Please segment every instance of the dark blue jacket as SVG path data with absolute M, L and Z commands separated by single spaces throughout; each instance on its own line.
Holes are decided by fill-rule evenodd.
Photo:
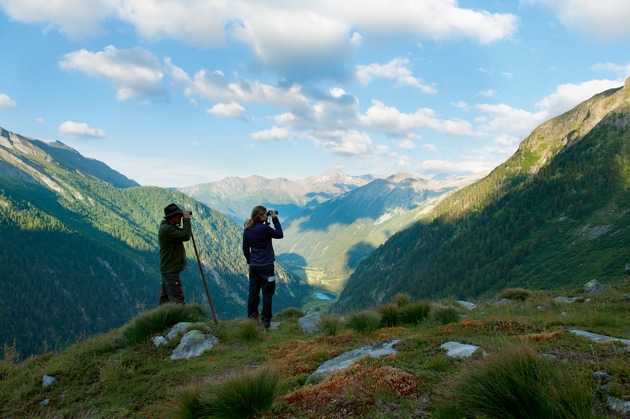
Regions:
M 272 244 L 272 238 L 279 239 L 283 238 L 283 231 L 279 219 L 272 217 L 272 221 L 274 225 L 275 229 L 263 222 L 256 221 L 251 228 L 246 228 L 243 233 L 243 242 L 242 246 L 244 255 L 249 265 L 258 266 L 266 265 L 275 261 L 275 256 Z

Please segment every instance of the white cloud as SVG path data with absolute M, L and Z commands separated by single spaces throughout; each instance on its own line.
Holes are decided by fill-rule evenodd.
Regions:
M 299 85 L 294 85 L 287 88 L 275 86 L 257 81 L 251 81 L 240 79 L 233 81 L 228 80 L 221 71 L 212 71 L 202 70 L 197 72 L 186 90 L 186 94 L 190 96 L 196 95 L 206 100 L 220 102 L 258 103 L 270 105 L 279 108 L 287 108 L 300 113 L 307 111 L 308 99 L 303 93 Z M 180 76 L 181 81 L 185 79 Z
M 483 172 L 491 170 L 496 167 L 496 164 L 485 161 L 468 161 L 454 162 L 446 160 L 425 160 L 418 164 L 416 168 L 421 175 L 428 178 L 440 174 L 463 175 Z
M 434 85 L 425 85 L 422 80 L 413 76 L 411 70 L 408 68 L 409 64 L 409 60 L 404 58 L 395 58 L 383 65 L 379 64 L 361 65 L 357 66 L 356 76 L 360 83 L 364 85 L 370 84 L 375 77 L 390 79 L 395 79 L 399 85 L 419 88 L 423 92 L 429 94 L 435 94 L 437 91 Z
M 0 93 L 0 108 L 11 109 L 13 109 L 17 107 L 17 103 L 7 95 L 3 93 Z
M 70 121 L 66 121 L 59 126 L 59 132 L 60 134 L 76 136 L 80 137 L 103 138 L 106 136 L 104 130 L 90 127 L 86 123 L 82 123 Z
M 251 134 L 251 138 L 255 140 L 264 140 L 262 141 L 271 140 L 284 140 L 289 139 L 290 135 L 289 130 L 275 126 L 274 125 L 271 129 L 258 131 Z
M 518 109 L 505 104 L 478 104 L 475 109 L 485 114 L 485 118 L 480 118 L 476 120 L 481 124 L 477 127 L 478 131 L 484 134 L 501 132 L 500 133 L 509 132 L 524 139 L 535 127 L 546 119 L 547 113 L 542 111 L 537 113 L 533 113 L 522 109 Z
M 433 152 L 437 152 L 438 151 L 438 147 L 434 144 L 428 143 L 424 144 L 423 143 L 422 147 L 428 150 Z
M 0 4 L 8 15 L 16 21 L 49 24 L 70 35 L 95 35 L 99 33 L 101 23 L 107 21 L 130 25 L 140 37 L 153 41 L 168 38 L 206 46 L 218 47 L 226 44 L 228 40 L 240 42 L 249 47 L 258 64 L 291 81 L 327 77 L 346 77 L 351 70 L 345 63 L 365 41 L 364 32 L 372 37 L 416 37 L 419 43 L 424 39 L 444 40 L 465 38 L 485 44 L 508 38 L 515 33 L 518 19 L 514 14 L 489 12 L 479 8 L 471 9 L 459 7 L 456 0 L 399 1 L 395 6 L 384 0 L 370 2 L 368 8 L 364 0 L 347 0 L 342 3 L 296 0 L 292 2 L 269 2 L 246 0 L 218 1 L 194 0 L 139 0 L 54 0 L 0 0 Z M 418 79 L 411 77 L 400 81 L 409 84 L 418 83 Z M 431 90 L 431 86 L 417 86 Z
M 571 109 L 580 103 L 596 94 L 609 89 L 624 86 L 624 80 L 605 80 L 592 80 L 576 84 L 565 84 L 559 85 L 553 93 L 542 99 L 536 104 L 537 108 L 544 112 L 546 118 L 550 118 L 563 113 Z
M 316 143 L 321 143 L 326 151 L 335 154 L 349 156 L 360 156 L 374 153 L 371 148 L 372 141 L 366 133 L 353 130 L 334 130 L 336 131 L 318 132 L 317 135 L 314 139 Z
M 472 125 L 467 121 L 457 119 L 445 120 L 441 120 L 435 116 L 435 112 L 431 109 L 425 108 L 419 109 L 413 113 L 402 113 L 397 108 L 386 106 L 382 103 L 374 100 L 371 107 L 360 118 L 362 125 L 371 130 L 391 134 L 405 134 L 414 130 L 427 129 L 437 131 L 443 133 L 457 135 L 472 135 Z
M 630 38 L 630 25 L 628 25 L 628 16 L 630 16 L 630 3 L 626 0 L 520 0 L 524 3 L 535 4 L 541 4 L 549 8 L 555 12 L 560 22 L 565 26 L 575 30 L 589 34 L 602 39 L 626 39 Z
M 486 89 L 488 90 L 483 90 L 478 93 L 479 95 L 487 97 L 492 97 L 496 95 L 496 90 L 490 89 Z
M 118 0 L 83 0 L 79 1 L 65 0 L 48 1 L 44 0 L 0 0 L 0 5 L 9 16 L 16 21 L 32 23 L 49 23 L 72 38 L 87 35 L 97 35 L 101 33 L 100 23 L 105 19 L 114 15 L 119 4 Z
M 245 112 L 245 108 L 236 102 L 231 102 L 227 103 L 220 103 L 215 105 L 211 108 L 206 111 L 209 113 L 220 117 L 233 118 L 241 118 Z
M 615 74 L 621 78 L 625 79 L 630 76 L 630 64 L 621 65 L 609 62 L 605 63 L 600 63 L 593 65 L 593 69 L 600 71 L 606 71 Z
M 456 108 L 463 110 L 467 110 L 468 108 L 468 104 L 464 101 L 457 101 L 450 104 Z
M 165 94 L 162 85 L 163 71 L 159 61 L 149 52 L 140 48 L 125 50 L 118 50 L 113 46 L 107 46 L 103 51 L 94 53 L 83 49 L 66 54 L 59 64 L 62 69 L 80 71 L 91 76 L 98 76 L 103 77 L 116 86 L 118 100 L 124 100 L 139 97 L 156 97 Z

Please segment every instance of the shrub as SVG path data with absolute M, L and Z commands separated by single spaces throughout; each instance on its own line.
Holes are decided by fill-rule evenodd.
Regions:
M 180 322 L 193 322 L 208 319 L 201 306 L 196 304 L 189 304 L 187 305 L 170 303 L 161 305 L 154 309 L 140 314 L 131 321 L 123 331 L 122 340 L 122 345 L 134 345 L 143 342 Z
M 252 417 L 271 407 L 278 393 L 278 386 L 280 379 L 279 373 L 274 370 L 264 368 L 257 371 L 246 372 L 222 382 L 209 385 L 203 388 L 191 391 L 179 398 L 178 418 L 199 418 L 203 417 L 222 418 L 241 418 Z
M 501 417 L 524 418 L 544 417 L 549 418 L 583 418 L 592 417 L 590 410 L 594 403 L 594 397 L 585 382 L 574 377 L 562 366 L 541 356 L 527 346 L 502 349 L 500 352 L 476 363 L 469 364 L 469 368 L 460 378 L 454 392 L 456 398 L 455 403 L 467 417 Z
M 342 323 L 340 317 L 335 315 L 321 315 L 321 329 L 325 336 L 336 336 L 342 327 Z
M 400 313 L 399 306 L 394 303 L 390 303 L 380 307 L 378 310 L 381 315 L 381 323 L 383 327 L 393 327 L 399 324 Z
M 283 310 L 275 316 L 278 320 L 290 320 L 297 319 L 301 317 L 306 316 L 305 315 L 304 311 L 294 307 L 289 307 Z
M 407 306 L 410 302 L 410 297 L 406 294 L 402 293 L 398 293 L 392 297 L 391 302 L 392 303 L 399 307 Z
M 348 327 L 359 333 L 363 334 L 367 334 L 371 333 L 379 328 L 381 323 L 381 316 L 378 312 L 367 310 L 369 311 L 365 311 L 354 313 L 349 317 L 348 322 Z
M 453 307 L 440 307 L 433 312 L 433 317 L 439 324 L 445 325 L 451 323 L 455 323 L 459 321 L 459 313 L 457 309 Z
M 421 301 L 423 302 L 418 302 L 407 305 L 401 308 L 400 313 L 400 318 L 403 324 L 416 324 L 427 318 L 431 310 L 431 303 L 427 301 Z
M 496 298 L 497 300 L 506 299 L 514 301 L 525 301 L 531 296 L 531 292 L 525 289 L 521 288 L 512 288 L 501 291 Z

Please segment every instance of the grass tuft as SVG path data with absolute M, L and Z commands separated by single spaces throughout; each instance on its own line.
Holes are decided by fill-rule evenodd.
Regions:
M 178 418 L 245 418 L 254 416 L 270 408 L 278 394 L 279 389 L 280 375 L 276 370 L 266 368 L 255 371 L 249 371 L 230 378 L 225 381 L 208 385 L 200 389 L 192 391 L 179 398 Z
M 525 301 L 531 297 L 531 292 L 525 289 L 521 288 L 509 288 L 511 289 L 506 289 L 502 291 L 497 295 L 496 300 L 500 300 L 505 299 L 513 301 Z
M 194 304 L 182 305 L 184 304 L 163 304 L 152 310 L 140 314 L 131 321 L 123 331 L 122 336 L 122 346 L 132 346 L 145 341 L 180 322 L 194 322 L 208 319 L 200 305 Z
M 294 307 L 289 307 L 283 310 L 275 316 L 277 320 L 294 320 L 299 318 L 305 316 L 305 315 L 304 311 Z
M 432 314 L 432 318 L 439 324 L 444 325 L 458 322 L 460 316 L 458 310 L 454 307 L 441 307 L 434 310 Z
M 421 301 L 419 302 L 411 303 L 401 308 L 400 313 L 400 317 L 403 324 L 415 325 L 419 323 L 428 317 L 430 313 L 431 309 L 431 302 L 425 301 Z
M 347 323 L 350 328 L 356 332 L 363 334 L 369 334 L 373 332 L 379 328 L 381 324 L 381 314 L 375 311 L 369 310 L 354 313 L 350 316 Z
M 454 405 L 459 406 L 460 413 L 466 417 L 559 418 L 583 418 L 592 417 L 590 409 L 594 402 L 594 396 L 584 382 L 572 376 L 565 366 L 559 365 L 552 360 L 544 358 L 527 346 L 516 346 L 502 349 L 496 354 L 478 362 L 469 364 L 469 368 L 463 372 L 454 391 L 456 402 L 449 409 Z
M 342 328 L 343 326 L 342 322 L 340 317 L 336 315 L 321 315 L 321 330 L 325 336 L 336 336 Z

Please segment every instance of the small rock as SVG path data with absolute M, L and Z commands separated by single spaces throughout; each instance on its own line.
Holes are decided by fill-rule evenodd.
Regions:
M 177 359 L 188 359 L 199 356 L 204 352 L 211 349 L 218 342 L 217 338 L 209 334 L 205 334 L 198 330 L 192 330 L 183 337 L 177 347 L 173 352 L 170 358 L 174 360 Z
M 56 380 L 54 377 L 46 375 L 44 375 L 42 381 L 42 387 L 47 387 L 53 384 Z
M 162 336 L 157 336 L 153 338 L 152 341 L 156 347 L 163 346 L 161 345 L 165 345 L 168 343 L 167 339 Z
M 447 350 L 447 356 L 454 358 L 466 358 L 471 356 L 480 348 L 474 345 L 464 344 L 457 342 L 450 341 L 442 344 L 440 347 Z
M 464 308 L 470 310 L 474 310 L 476 307 L 477 306 L 473 303 L 464 301 L 457 301 L 458 304 Z
M 49 399 L 46 399 L 42 401 L 38 404 L 44 406 L 45 406 L 49 405 L 50 401 Z

